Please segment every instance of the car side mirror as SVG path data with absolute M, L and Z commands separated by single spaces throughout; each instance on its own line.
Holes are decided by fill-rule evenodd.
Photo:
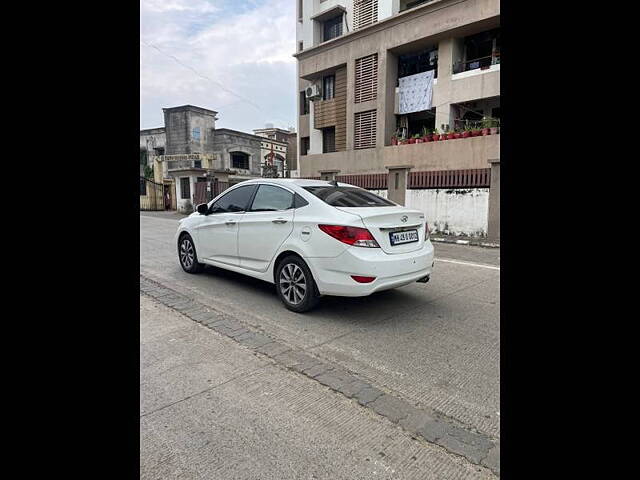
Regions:
M 208 204 L 204 203 L 202 204 L 197 205 L 196 209 L 199 214 L 204 215 L 208 215 L 209 213 L 209 211 Z

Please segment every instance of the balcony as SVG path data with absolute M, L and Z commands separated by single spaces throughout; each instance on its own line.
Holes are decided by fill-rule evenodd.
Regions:
M 316 176 L 319 170 L 340 170 L 344 173 L 354 174 L 367 173 L 385 173 L 385 165 L 397 165 L 410 164 L 414 166 L 413 171 L 448 170 L 488 168 L 491 159 L 500 158 L 500 134 L 494 134 L 474 136 L 458 139 L 433 141 L 403 145 L 392 145 L 368 149 L 343 151 L 324 154 L 311 154 L 301 157 L 299 166 L 300 176 Z
M 454 75 L 469 71 L 478 70 L 482 71 L 487 70 L 495 70 L 500 68 L 493 68 L 500 65 L 500 53 L 495 51 L 492 55 L 461 62 L 454 63 L 452 72 Z

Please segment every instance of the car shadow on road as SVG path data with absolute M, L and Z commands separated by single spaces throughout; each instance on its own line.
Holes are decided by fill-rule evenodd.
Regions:
M 353 297 L 323 296 L 317 307 L 313 310 L 304 314 L 307 317 L 322 319 L 330 318 L 336 320 L 348 314 L 350 321 L 366 322 L 373 321 L 416 308 L 427 303 L 431 300 L 430 295 L 425 295 L 426 291 L 402 288 L 376 292 L 366 297 Z M 205 275 L 225 280 L 244 290 L 251 289 L 252 293 L 274 302 L 274 304 L 282 304 L 273 284 L 238 273 L 212 266 L 206 266 L 204 271 Z M 296 313 L 286 311 L 292 315 Z M 284 305 L 280 306 L 285 309 Z

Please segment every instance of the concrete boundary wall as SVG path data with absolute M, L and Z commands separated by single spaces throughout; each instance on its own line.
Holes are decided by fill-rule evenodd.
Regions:
M 424 211 L 431 232 L 449 235 L 480 237 L 486 237 L 488 229 L 489 197 L 490 188 L 451 188 L 447 189 L 411 189 L 406 191 L 406 199 L 405 206 Z M 386 199 L 388 194 L 387 190 L 372 190 L 370 191 Z

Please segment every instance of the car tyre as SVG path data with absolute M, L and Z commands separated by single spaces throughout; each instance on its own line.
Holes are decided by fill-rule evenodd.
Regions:
M 276 282 L 276 289 L 281 300 L 287 309 L 299 313 L 305 312 L 311 310 L 318 304 L 320 297 L 315 281 L 309 268 L 305 262 L 298 256 L 291 255 L 284 258 L 278 265 L 275 278 Z
M 204 264 L 198 262 L 197 251 L 196 253 L 195 245 L 192 238 L 189 234 L 183 234 L 180 238 L 178 244 L 178 255 L 180 264 L 184 271 L 191 274 L 200 273 L 204 268 Z

